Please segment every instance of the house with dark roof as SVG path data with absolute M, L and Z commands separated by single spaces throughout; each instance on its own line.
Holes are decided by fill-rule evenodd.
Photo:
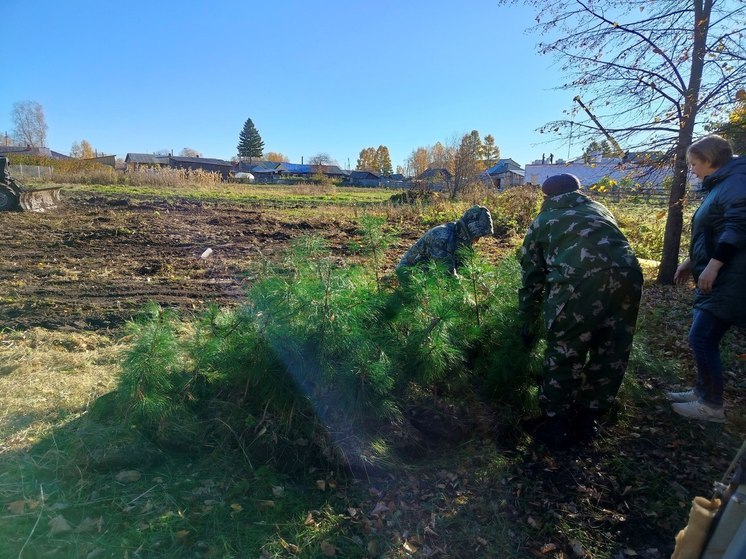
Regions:
M 46 147 L 16 146 L 0 146 L 0 155 L 7 157 L 17 155 L 24 155 L 42 157 L 54 159 L 70 159 L 71 157 L 67 155 L 54 151 Z
M 401 188 L 404 186 L 405 177 L 401 174 L 394 174 L 385 176 L 369 170 L 352 170 L 348 178 L 348 182 L 351 186 L 372 187 Z
M 251 163 L 243 161 L 239 161 L 234 167 L 233 170 L 235 174 L 242 173 L 247 173 L 252 174 L 257 182 L 264 183 L 274 182 L 276 176 L 279 174 L 278 167 L 281 163 L 269 161 L 258 161 Z
M 350 172 L 349 183 L 354 186 L 371 187 L 378 187 L 386 185 L 386 178 L 375 172 L 366 170 L 354 170 Z
M 83 160 L 85 161 L 95 163 L 112 167 L 112 168 L 116 168 L 116 155 L 102 155 L 91 158 L 87 158 Z
M 509 158 L 501 159 L 493 166 L 485 171 L 485 175 L 488 176 L 495 188 L 499 190 L 524 184 L 525 172 L 517 162 Z
M 140 167 L 149 167 L 153 168 L 164 167 L 168 167 L 169 163 L 169 155 L 161 156 L 151 154 L 133 153 L 127 153 L 125 160 L 125 167 L 129 170 L 136 169 Z
M 223 180 L 228 180 L 233 169 L 233 162 L 217 159 L 197 157 L 180 157 L 170 156 L 168 159 L 168 167 L 189 170 L 200 170 L 206 172 L 218 172 Z
M 445 168 L 428 168 L 411 182 L 411 187 L 434 191 L 448 191 L 452 188 L 453 182 L 453 176 L 449 170 Z
M 289 176 L 309 179 L 316 175 L 321 174 L 330 178 L 347 178 L 351 172 L 346 171 L 335 165 L 314 165 L 308 164 L 280 163 L 277 168 L 278 173 L 282 176 Z

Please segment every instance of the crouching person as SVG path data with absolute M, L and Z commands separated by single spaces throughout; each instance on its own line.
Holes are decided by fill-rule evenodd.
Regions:
M 491 214 L 486 207 L 474 205 L 465 212 L 461 218 L 456 221 L 434 227 L 425 233 L 404 255 L 396 267 L 397 274 L 401 279 L 407 268 L 432 261 L 436 261 L 442 263 L 450 274 L 456 274 L 462 264 L 460 256 L 464 248 L 470 248 L 479 238 L 493 234 L 493 224 Z
M 539 214 L 526 233 L 519 257 L 522 270 L 522 286 L 519 291 L 519 309 L 524 324 L 522 334 L 527 347 L 531 346 L 543 323 L 546 342 L 539 402 L 543 416 L 530 424 L 530 430 L 535 438 L 553 449 L 562 449 L 597 434 L 599 419 L 613 404 L 625 373 L 631 349 L 643 284 L 641 268 L 627 240 L 608 209 L 579 191 L 580 181 L 573 175 L 559 174 L 548 178 L 541 187 L 545 197 Z

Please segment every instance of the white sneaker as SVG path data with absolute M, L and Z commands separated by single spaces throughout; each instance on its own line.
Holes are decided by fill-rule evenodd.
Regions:
M 699 396 L 694 392 L 694 389 L 689 389 L 689 390 L 677 392 L 672 391 L 666 392 L 666 397 L 670 400 L 674 402 L 688 402 L 695 401 L 699 400 Z
M 720 423 L 726 421 L 723 407 L 718 408 L 699 401 L 691 401 L 672 404 L 672 409 L 678 414 L 691 419 L 703 420 Z

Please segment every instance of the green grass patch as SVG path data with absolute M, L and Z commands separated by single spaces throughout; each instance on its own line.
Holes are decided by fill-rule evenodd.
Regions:
M 219 183 L 215 185 L 190 186 L 186 187 L 174 186 L 152 186 L 104 185 L 99 184 L 85 185 L 66 184 L 64 192 L 83 192 L 90 195 L 117 196 L 128 198 L 149 198 L 164 199 L 173 203 L 183 201 L 242 204 L 265 204 L 276 207 L 291 207 L 297 204 L 307 205 L 312 204 L 337 205 L 364 205 L 385 203 L 397 191 L 386 189 L 359 188 L 353 187 L 329 187 L 310 185 L 287 186 L 271 185 L 249 185 L 229 183 Z

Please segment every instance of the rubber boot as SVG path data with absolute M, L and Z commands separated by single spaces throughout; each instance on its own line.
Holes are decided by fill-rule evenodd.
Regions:
M 599 420 L 604 413 L 600 411 L 586 408 L 576 408 L 571 415 L 569 431 L 572 438 L 577 442 L 587 442 L 600 435 L 601 431 Z
M 543 417 L 532 421 L 530 420 L 524 423 L 525 430 L 537 441 L 543 444 L 550 450 L 566 450 L 571 444 L 571 439 L 568 432 L 568 421 L 566 417 Z

